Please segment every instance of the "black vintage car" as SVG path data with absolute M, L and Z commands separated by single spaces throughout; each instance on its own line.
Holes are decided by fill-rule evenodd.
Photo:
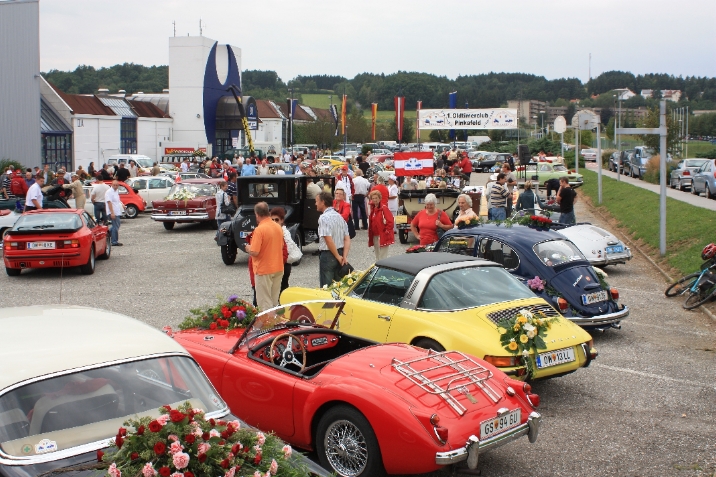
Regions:
M 264 201 L 272 208 L 280 206 L 286 210 L 285 225 L 300 250 L 304 244 L 318 241 L 318 219 L 320 215 L 315 206 L 316 189 L 308 186 L 312 183 L 323 184 L 326 190 L 334 191 L 335 178 L 330 176 L 312 177 L 301 175 L 272 175 L 245 176 L 237 178 L 239 207 L 232 220 L 221 225 L 217 242 L 221 249 L 222 259 L 227 266 L 235 262 L 238 249 L 245 251 L 246 238 L 257 226 L 253 208 L 259 202 Z

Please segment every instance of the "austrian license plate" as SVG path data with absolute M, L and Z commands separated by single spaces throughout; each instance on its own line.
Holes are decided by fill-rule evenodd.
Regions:
M 575 361 L 575 356 L 573 348 L 562 349 L 538 354 L 535 359 L 538 368 L 540 369 L 565 363 Z
M 55 242 L 29 242 L 27 245 L 27 249 L 40 250 L 54 249 L 57 247 L 56 246 Z
M 607 254 L 616 253 L 622 253 L 624 250 L 623 246 L 619 245 L 620 246 L 614 246 L 606 247 L 606 252 Z
M 183 210 L 181 211 L 171 211 L 170 210 L 169 215 L 177 216 L 182 215 L 186 215 L 187 213 L 187 212 Z
M 520 425 L 521 421 L 521 409 L 518 408 L 506 414 L 484 421 L 480 425 L 480 440 L 485 439 L 493 436 L 512 428 Z
M 394 219 L 395 224 L 406 224 L 408 219 L 407 215 L 396 215 Z
M 607 291 L 602 289 L 601 291 L 588 294 L 582 295 L 582 299 L 583 305 L 588 305 L 608 300 Z

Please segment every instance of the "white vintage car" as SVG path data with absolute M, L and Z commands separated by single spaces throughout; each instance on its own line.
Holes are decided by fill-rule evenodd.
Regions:
M 147 202 L 146 210 L 152 210 L 152 201 L 158 201 L 162 200 L 168 195 L 171 188 L 175 182 L 175 177 L 161 175 L 159 176 L 141 176 L 128 179 L 127 184 L 131 186 Z M 187 179 L 191 177 L 182 177 L 182 179 Z
M 588 260 L 592 266 L 603 267 L 611 265 L 624 264 L 632 258 L 632 252 L 623 242 L 610 232 L 600 227 L 586 223 L 581 224 L 569 225 L 554 224 L 553 230 L 567 238 L 575 244 Z M 554 222 L 558 222 L 560 214 L 556 212 L 539 209 L 525 209 L 524 214 L 547 216 Z
M 4 238 L 6 232 L 10 230 L 13 226 L 17 220 L 22 214 L 18 213 L 13 210 L 0 210 L 0 249 L 2 246 L 2 238 Z

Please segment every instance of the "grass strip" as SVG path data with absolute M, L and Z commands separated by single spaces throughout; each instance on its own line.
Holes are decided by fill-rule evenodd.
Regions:
M 713 235 L 716 228 L 716 212 L 667 197 L 667 253 L 663 259 L 658 255 L 659 245 L 659 195 L 651 191 L 604 176 L 602 180 L 602 206 L 597 206 L 597 173 L 589 170 L 579 170 L 584 176 L 584 184 L 581 190 L 589 197 L 596 208 L 611 215 L 635 240 L 641 240 L 651 248 L 655 259 L 662 261 L 684 274 L 698 270 L 702 262 L 700 257 L 702 248 L 707 244 L 716 241 Z

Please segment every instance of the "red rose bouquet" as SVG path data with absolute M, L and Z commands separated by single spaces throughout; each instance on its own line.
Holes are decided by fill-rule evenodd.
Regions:
M 166 406 L 160 408 L 161 416 L 155 419 L 144 417 L 126 421 L 113 441 L 118 450 L 112 454 L 98 451 L 98 461 L 108 465 L 107 475 L 111 477 L 175 477 L 191 477 L 212 476 L 237 477 L 241 475 L 280 476 L 293 477 L 310 475 L 308 470 L 291 457 L 292 449 L 276 437 L 242 426 L 238 420 L 229 421 L 206 419 L 202 410 L 193 408 L 188 401 L 177 409 Z
M 244 328 L 250 324 L 259 312 L 258 308 L 243 300 L 239 299 L 237 295 L 232 295 L 226 300 L 221 300 L 217 305 L 207 308 L 190 310 L 191 316 L 186 317 L 178 327 L 183 330 L 194 328 L 217 330 L 230 330 L 236 328 Z

